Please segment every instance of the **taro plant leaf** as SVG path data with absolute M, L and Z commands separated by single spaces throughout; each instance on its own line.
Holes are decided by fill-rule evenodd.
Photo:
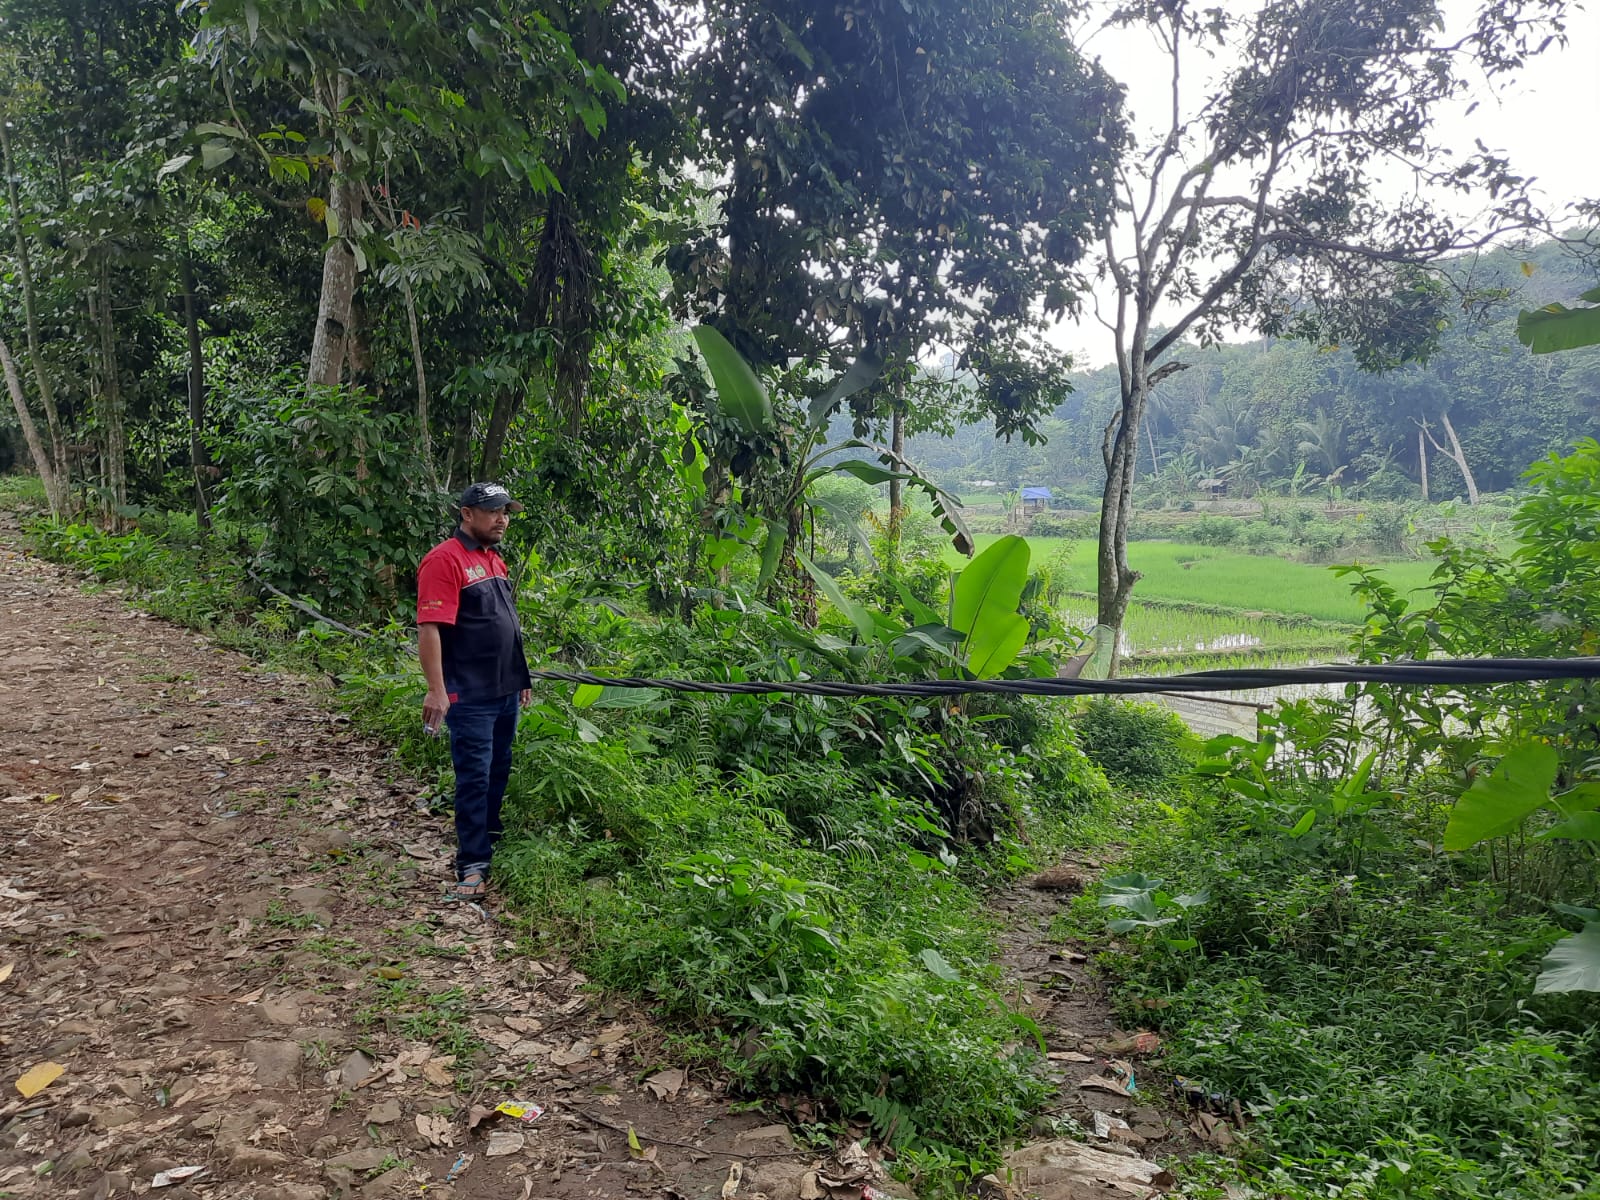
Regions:
M 766 588 L 776 574 L 782 560 L 784 547 L 787 541 L 787 526 L 785 522 L 767 517 L 765 521 L 768 530 L 762 551 L 760 569 L 756 586 L 758 591 Z
M 1182 894 L 1172 897 L 1172 903 L 1182 908 L 1187 909 L 1197 907 L 1209 902 L 1210 898 L 1208 891 L 1203 889 L 1195 893 L 1189 894 Z
M 1101 885 L 1101 907 L 1118 902 L 1107 897 L 1153 892 L 1160 889 L 1164 882 L 1161 878 L 1148 877 L 1139 872 L 1109 876 L 1103 879 Z
M 832 576 L 818 567 L 805 555 L 797 553 L 796 558 L 816 582 L 830 602 L 847 618 L 860 634 L 864 642 L 871 643 L 876 639 L 877 624 L 866 608 L 847 597 Z
M 576 687 L 572 700 L 574 708 L 584 708 L 593 706 L 601 697 L 605 690 L 601 685 L 589 684 L 581 684 Z
M 1558 770 L 1558 754 L 1551 746 L 1531 743 L 1510 750 L 1488 776 L 1479 776 L 1458 800 L 1445 829 L 1443 845 L 1447 851 L 1465 850 L 1481 841 L 1514 832 L 1531 813 L 1550 801 L 1550 790 Z
M 738 424 L 749 434 L 769 434 L 775 429 L 774 412 L 766 390 L 749 365 L 720 332 L 711 326 L 699 325 L 692 332 L 712 375 L 720 407 L 727 416 Z
M 1579 932 L 1562 939 L 1553 946 L 1543 961 L 1543 969 L 1535 981 L 1534 993 L 1548 993 L 1582 991 L 1600 991 L 1600 922 L 1590 922 Z
M 1159 928 L 1176 923 L 1177 918 L 1173 917 L 1162 918 L 1158 917 L 1143 919 L 1118 918 L 1107 921 L 1107 929 L 1114 934 L 1123 934 L 1139 928 Z
M 1542 832 L 1539 837 L 1594 842 L 1600 842 L 1600 812 L 1586 811 L 1574 814 L 1566 820 Z
M 884 370 L 884 361 L 875 353 L 867 350 L 834 383 L 827 393 L 813 401 L 808 410 L 808 422 L 813 429 L 820 429 L 825 426 L 830 415 L 839 403 L 874 383 Z
M 1569 308 L 1561 303 L 1552 303 L 1538 310 L 1518 312 L 1516 336 L 1536 354 L 1564 351 L 1600 344 L 1600 307 Z M 1580 299 L 1590 305 L 1600 305 L 1600 287 L 1581 294 Z
M 1552 910 L 1587 921 L 1594 921 L 1600 918 L 1600 909 L 1555 902 L 1551 904 Z
M 960 980 L 960 974 L 938 951 L 932 948 L 925 948 L 920 953 L 919 957 L 927 969 L 939 979 L 949 982 L 955 982 Z

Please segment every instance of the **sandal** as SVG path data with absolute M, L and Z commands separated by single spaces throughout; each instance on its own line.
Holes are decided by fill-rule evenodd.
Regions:
M 482 871 L 472 870 L 456 882 L 450 896 L 453 900 L 473 902 L 483 900 L 487 894 L 487 879 Z

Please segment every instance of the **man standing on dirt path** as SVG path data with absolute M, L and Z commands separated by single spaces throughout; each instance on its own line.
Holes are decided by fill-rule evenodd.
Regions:
M 505 563 L 495 547 L 503 540 L 511 514 L 524 508 L 497 483 L 474 483 L 459 499 L 460 520 L 456 532 L 427 553 L 418 570 L 419 654 L 428 689 L 423 708 L 424 730 L 436 735 L 442 722 L 448 725 L 455 777 L 456 875 L 453 897 L 477 901 L 486 895 L 494 843 L 502 833 L 501 806 L 509 775 L 520 706 L 531 702 L 531 681 L 514 599 Z

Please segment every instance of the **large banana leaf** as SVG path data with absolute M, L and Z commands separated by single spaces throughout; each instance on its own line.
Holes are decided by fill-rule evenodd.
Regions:
M 814 429 L 821 429 L 839 403 L 874 383 L 881 374 L 885 364 L 873 351 L 866 351 L 834 383 L 827 393 L 813 401 L 808 410 L 808 423 Z
M 764 387 L 749 365 L 720 332 L 711 326 L 699 325 L 693 331 L 693 335 L 711 372 L 719 404 L 725 415 L 738 424 L 749 434 L 771 434 L 775 429 L 774 410 Z
M 899 479 L 919 489 L 929 498 L 933 513 L 961 553 L 968 555 L 973 553 L 974 541 L 962 515 L 960 500 L 925 476 L 911 463 L 888 447 L 861 439 L 849 439 L 821 452 L 819 459 L 844 449 L 865 449 L 878 456 L 884 466 L 854 459 L 822 467 L 816 474 L 837 471 L 847 472 L 866 482 L 877 484 Z
M 857 630 L 864 642 L 870 644 L 875 640 L 877 633 L 877 624 L 868 610 L 845 595 L 834 578 L 817 566 L 804 554 L 796 553 L 796 559 L 813 578 L 828 599 L 851 623 Z
M 788 538 L 788 530 L 786 522 L 769 518 L 764 520 L 768 531 L 763 547 L 757 586 L 758 591 L 765 589 L 774 577 L 781 563 L 784 546 Z
M 960 574 L 954 587 L 951 626 L 964 636 L 963 646 L 969 671 L 981 679 L 997 675 L 1013 662 L 1026 640 L 1029 630 L 1028 622 L 1017 612 L 1026 583 L 1030 554 L 1026 541 L 1017 535 L 1007 535 L 979 555 Z
M 1517 337 L 1536 354 L 1569 350 L 1600 344 L 1600 307 L 1570 308 L 1560 303 L 1552 303 L 1536 311 L 1520 311 L 1517 320 Z M 1583 293 L 1580 299 L 1591 305 L 1600 305 L 1600 287 Z

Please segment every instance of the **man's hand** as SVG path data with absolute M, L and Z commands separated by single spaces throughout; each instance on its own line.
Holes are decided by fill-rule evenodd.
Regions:
M 423 714 L 425 731 L 430 735 L 437 734 L 451 705 L 448 693 L 429 689 L 423 704 Z
M 520 703 L 523 708 L 529 707 L 532 702 L 532 691 L 530 687 L 529 689 L 523 689 L 520 694 Z

